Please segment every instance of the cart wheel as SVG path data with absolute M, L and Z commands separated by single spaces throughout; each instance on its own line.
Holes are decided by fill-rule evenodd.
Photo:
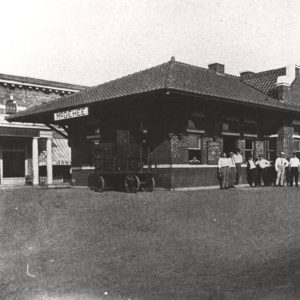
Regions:
M 132 193 L 136 193 L 140 188 L 140 179 L 135 175 L 127 175 L 124 180 L 124 184 L 126 192 Z
M 146 183 L 145 187 L 146 191 L 151 192 L 154 190 L 155 186 L 155 180 L 153 176 L 151 176 L 146 179 Z
M 103 176 L 100 175 L 95 177 L 94 188 L 97 192 L 103 192 L 105 187 L 105 181 Z

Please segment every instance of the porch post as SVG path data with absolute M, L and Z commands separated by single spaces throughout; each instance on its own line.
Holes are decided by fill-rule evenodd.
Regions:
M 46 155 L 47 173 L 47 184 L 49 185 L 53 184 L 53 178 L 52 161 L 52 138 L 48 137 L 47 139 L 46 146 Z
M 38 137 L 33 137 L 32 144 L 32 162 L 33 180 L 33 185 L 38 185 L 39 183 L 39 170 L 38 153 Z

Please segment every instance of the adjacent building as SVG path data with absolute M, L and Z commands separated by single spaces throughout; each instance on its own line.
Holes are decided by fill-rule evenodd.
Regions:
M 44 122 L 36 123 L 27 123 L 9 122 L 5 120 L 6 117 L 27 109 L 33 106 L 46 103 L 81 91 L 86 87 L 81 86 L 32 78 L 0 74 L 0 185 L 16 185 L 25 184 L 25 177 L 29 183 L 32 179 L 33 169 L 33 162 L 36 164 L 35 167 L 40 174 L 37 177 L 37 182 L 44 183 L 46 176 L 46 160 L 45 153 L 47 140 L 52 149 L 54 177 L 61 182 L 65 178 L 70 177 L 71 152 L 66 140 L 62 135 L 57 133 L 50 128 L 46 126 Z M 35 151 L 37 155 L 36 161 L 32 160 L 32 152 Z
M 250 72 L 242 72 L 239 77 L 225 73 L 225 66 L 218 63 L 210 64 L 207 69 L 179 62 L 173 56 L 170 61 L 152 68 L 138 72 L 62 98 L 55 101 L 33 107 L 6 118 L 11 122 L 28 122 L 58 125 L 65 129 L 72 152 L 72 179 L 74 185 L 87 185 L 87 178 L 95 167 L 95 143 L 91 137 L 95 136 L 99 138 L 98 142 L 105 144 L 117 139 L 118 131 L 127 130 L 131 133 L 127 138 L 139 140 L 138 132 L 146 128 L 149 159 L 141 162 L 144 168 L 151 168 L 158 186 L 172 189 L 191 188 L 218 185 L 216 167 L 218 159 L 222 152 L 230 152 L 240 148 L 245 160 L 250 155 L 256 157 L 261 154 L 270 160 L 274 160 L 278 152 L 284 151 L 290 157 L 293 151 L 300 153 L 300 67 L 296 65 L 258 73 Z M 246 182 L 245 169 L 242 181 Z M 110 157 L 111 164 L 115 157 Z

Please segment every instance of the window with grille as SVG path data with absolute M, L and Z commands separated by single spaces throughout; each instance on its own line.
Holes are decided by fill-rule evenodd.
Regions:
M 244 153 L 245 151 L 245 156 L 246 160 L 249 159 L 250 156 L 254 157 L 254 140 L 252 139 L 245 139 L 245 148 Z
M 294 147 L 293 151 L 296 152 L 300 152 L 300 139 L 295 139 L 294 142 Z
M 188 134 L 188 150 L 189 158 L 188 158 L 190 163 L 200 163 L 201 161 L 201 136 L 198 134 Z
M 267 157 L 267 159 L 270 161 L 275 161 L 276 159 L 277 139 L 275 138 L 268 138 L 270 139 L 266 140 Z
M 11 100 L 9 100 L 6 102 L 5 111 L 6 109 L 6 114 L 15 114 L 17 111 L 17 103 L 16 105 L 15 101 Z

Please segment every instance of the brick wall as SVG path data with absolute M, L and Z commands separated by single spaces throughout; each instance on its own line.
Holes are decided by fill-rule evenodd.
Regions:
M 262 140 L 256 140 L 255 143 L 255 156 L 258 157 L 260 155 L 262 155 L 264 158 L 265 154 L 265 142 Z
M 180 164 L 187 163 L 188 161 L 188 140 L 186 135 L 179 136 L 177 135 L 173 135 L 170 140 L 171 146 L 171 159 L 172 159 L 171 163 L 174 164 Z
M 219 144 L 221 151 L 221 155 L 223 151 L 223 139 L 224 138 L 220 137 L 215 138 L 206 136 L 204 137 L 202 137 L 202 154 L 201 152 L 202 162 L 203 164 L 207 164 L 208 162 L 208 147 L 207 149 L 208 143 L 213 141 Z
M 164 139 L 159 142 L 151 152 L 150 154 L 150 158 L 151 164 L 170 164 L 171 162 L 171 146 L 170 139 L 169 137 L 165 137 Z
M 237 142 L 237 148 L 239 148 L 241 152 L 241 154 L 243 157 L 244 159 L 245 157 L 245 139 L 238 139 Z
M 293 134 L 294 130 L 292 125 L 290 124 L 285 124 L 278 130 L 277 147 L 277 152 L 284 152 L 287 156 L 288 157 L 292 157 L 293 147 Z
M 288 89 L 288 91 L 285 91 L 286 96 L 285 97 L 285 101 L 292 104 L 296 104 L 300 105 L 300 78 L 298 74 L 295 80 L 292 84 Z
M 0 104 L 5 104 L 7 100 L 10 100 L 10 96 L 13 95 L 13 98 L 19 106 L 26 106 L 26 107 L 35 105 L 59 98 L 62 96 L 58 94 L 53 92 L 51 93 L 43 92 L 41 89 L 37 90 L 33 89 L 35 88 L 30 89 L 26 87 L 20 88 L 16 86 L 16 87 L 12 89 L 7 86 L 0 85 Z

